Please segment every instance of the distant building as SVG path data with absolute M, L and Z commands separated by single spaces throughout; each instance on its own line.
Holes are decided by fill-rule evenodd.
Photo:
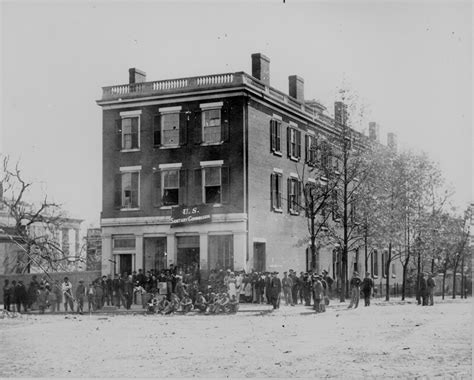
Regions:
M 129 83 L 104 87 L 102 98 L 97 101 L 103 112 L 103 187 L 101 223 L 102 233 L 102 273 L 128 272 L 139 269 L 163 269 L 171 264 L 191 268 L 199 268 L 203 277 L 212 269 L 271 271 L 295 270 L 304 272 L 311 267 L 310 243 L 300 241 L 308 234 L 307 221 L 298 206 L 302 195 L 298 174 L 303 164 L 311 159 L 310 145 L 317 137 L 336 135 L 335 120 L 324 113 L 325 107 L 318 102 L 304 100 L 304 79 L 295 75 L 289 76 L 288 95 L 270 86 L 270 60 L 262 54 L 252 54 L 252 75 L 240 72 L 146 82 L 146 73 L 136 69 L 129 69 Z M 320 250 L 319 270 L 326 269 L 334 276 L 338 276 L 338 258 L 333 246 L 325 245 Z M 383 254 L 381 249 L 375 256 L 370 268 L 382 278 Z M 349 276 L 353 267 L 363 271 L 362 261 L 355 252 L 350 252 Z M 338 111 L 338 103 L 335 114 L 346 115 L 343 109 Z M 402 272 L 395 267 L 397 277 Z
M 89 228 L 87 229 L 86 244 L 86 270 L 91 271 L 97 270 L 101 270 L 102 246 L 101 228 Z

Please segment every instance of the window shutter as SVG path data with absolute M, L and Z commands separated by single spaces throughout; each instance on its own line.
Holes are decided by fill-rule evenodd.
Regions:
M 230 141 L 229 140 L 230 122 L 230 107 L 224 107 L 221 111 L 221 141 L 226 142 Z
M 297 191 L 298 197 L 298 203 L 297 210 L 299 213 L 302 209 L 302 206 L 301 206 L 303 202 L 302 201 L 302 183 L 303 182 L 299 181 L 297 183 L 297 187 L 298 193 Z
M 122 204 L 122 176 L 120 173 L 116 173 L 118 174 L 115 174 L 114 183 L 114 208 L 119 209 L 121 208 Z
M 291 206 L 291 180 L 289 177 L 287 180 L 287 203 L 288 211 L 290 214 Z
M 140 148 L 139 147 L 139 135 L 138 131 L 139 127 L 138 123 L 139 119 L 138 117 L 134 117 L 131 119 L 132 131 L 132 149 Z
M 153 204 L 156 208 L 161 206 L 161 171 L 156 171 L 154 172 L 153 173 L 153 187 L 152 191 L 153 197 Z
M 296 156 L 297 158 L 301 158 L 301 131 L 297 130 L 296 133 L 296 151 L 297 149 Z
M 221 201 L 223 204 L 231 202 L 230 201 L 230 176 L 229 167 L 225 166 L 221 167 L 221 192 L 222 190 L 221 197 Z
M 277 121 L 276 120 L 275 124 L 276 146 L 275 147 L 276 151 L 281 152 L 281 122 Z
M 310 143 L 309 144 L 310 139 L 308 135 L 304 135 L 305 145 L 305 161 L 306 163 L 310 163 Z
M 161 119 L 160 115 L 154 115 L 153 128 L 153 142 L 154 146 L 158 146 L 161 145 Z
M 131 182 L 132 190 L 132 207 L 135 208 L 139 207 L 139 188 L 140 190 L 139 183 L 139 173 L 132 173 L 131 180 L 132 178 L 132 184 Z
M 186 169 L 182 169 L 179 173 L 180 177 L 179 178 L 179 194 L 178 196 L 180 205 L 186 205 L 187 203 L 187 195 L 186 191 L 187 187 L 187 171 Z
M 202 194 L 202 169 L 200 168 L 194 170 L 194 203 L 197 204 L 201 204 L 203 203 Z
M 197 144 L 201 144 L 202 142 L 202 112 L 198 111 L 197 110 L 194 114 L 193 120 L 194 128 L 194 143 Z
M 118 119 L 115 121 L 116 139 L 116 149 L 120 151 L 122 148 L 122 119 Z
M 276 190 L 275 183 L 276 182 L 275 179 L 276 175 L 272 173 L 270 177 L 270 201 L 271 199 L 270 207 L 271 205 L 270 209 L 273 210 L 275 209 L 274 190 L 275 188 Z
M 179 138 L 179 145 L 186 145 L 187 143 L 187 132 L 188 120 L 187 122 L 188 114 L 185 113 L 187 112 L 182 112 L 181 114 L 180 112 Z
M 282 207 L 282 176 L 278 174 L 275 174 L 275 183 L 277 194 L 276 192 L 277 198 L 277 206 L 280 210 Z
M 290 157 L 291 155 L 291 129 L 288 125 L 287 127 L 287 156 Z
M 270 152 L 271 152 L 275 151 L 276 145 L 276 139 L 275 122 L 274 120 L 270 120 Z

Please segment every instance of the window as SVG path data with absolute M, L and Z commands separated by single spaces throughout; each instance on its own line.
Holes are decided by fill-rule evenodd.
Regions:
M 223 166 L 223 161 L 220 160 L 216 161 L 201 161 L 201 168 L 194 171 L 195 191 L 195 203 L 215 204 L 216 205 L 229 202 L 229 167 Z
M 126 236 L 116 237 L 114 235 L 113 240 L 113 249 L 116 250 L 134 250 L 136 246 L 136 242 L 135 237 Z
M 271 152 L 281 155 L 281 122 L 280 120 L 272 119 L 270 122 L 270 146 Z
M 141 111 L 128 111 L 120 113 L 121 118 L 116 121 L 116 126 L 117 148 L 119 150 L 125 151 L 132 150 L 138 150 L 140 146 L 139 137 L 140 132 L 139 129 Z
M 162 171 L 162 184 L 163 182 L 162 191 L 162 204 L 165 206 L 178 205 L 179 201 L 179 170 L 166 170 Z
M 301 131 L 297 130 L 296 128 L 288 127 L 287 130 L 287 141 L 288 155 L 291 159 L 298 160 L 300 159 L 301 155 Z
M 233 270 L 234 268 L 233 238 L 233 235 L 210 235 L 208 239 L 208 256 L 209 269 L 229 269 Z
M 229 116 L 230 106 L 224 107 L 224 102 L 215 102 L 213 103 L 206 103 L 200 104 L 201 112 L 201 117 L 199 117 L 195 126 L 195 139 L 196 144 L 220 144 L 229 140 Z
M 138 194 L 139 188 L 139 172 L 127 172 L 122 174 L 122 208 L 128 209 L 133 208 L 139 208 L 139 198 Z
M 204 183 L 204 203 L 209 204 L 221 204 L 221 167 L 209 167 L 203 169 Z
M 181 106 L 175 106 L 173 107 L 169 107 L 159 108 L 159 114 L 154 116 L 153 135 L 153 142 L 154 146 L 158 146 L 164 148 L 176 148 L 187 143 L 187 121 L 188 113 L 184 112 L 181 112 L 182 108 Z
M 179 113 L 166 113 L 161 115 L 161 146 L 174 146 L 179 145 Z
M 219 143 L 221 140 L 221 109 L 210 109 L 208 110 L 203 110 L 202 115 L 203 134 L 202 141 L 205 143 Z
M 377 250 L 373 250 L 372 255 L 372 273 L 374 276 L 378 276 L 379 271 L 378 270 L 378 252 Z
M 386 269 L 387 263 L 387 252 L 383 252 L 382 255 L 382 276 L 385 278 L 387 275 L 387 267 Z
M 282 212 L 282 201 L 281 197 L 282 193 L 282 174 L 280 173 L 275 172 L 271 174 L 271 209 L 274 211 Z
M 305 135 L 305 161 L 308 165 L 313 166 L 317 163 L 317 148 L 316 137 L 311 135 Z
M 326 171 L 330 170 L 329 165 L 331 154 L 331 147 L 327 141 L 322 141 L 321 144 L 321 165 L 322 169 Z
M 296 178 L 289 178 L 288 181 L 288 209 L 289 213 L 294 214 L 299 214 L 300 203 L 301 199 L 301 185 L 300 181 Z

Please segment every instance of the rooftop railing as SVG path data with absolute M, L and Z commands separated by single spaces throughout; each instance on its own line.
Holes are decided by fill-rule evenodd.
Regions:
M 257 90 L 265 93 L 270 97 L 296 109 L 306 114 L 315 119 L 328 123 L 330 118 L 322 116 L 311 107 L 280 91 L 267 85 L 263 82 L 243 72 L 238 72 L 234 73 L 230 73 L 202 76 L 147 82 L 109 86 L 103 88 L 102 101 L 125 99 L 158 95 L 164 95 L 201 90 L 227 88 L 242 86 L 250 86 Z

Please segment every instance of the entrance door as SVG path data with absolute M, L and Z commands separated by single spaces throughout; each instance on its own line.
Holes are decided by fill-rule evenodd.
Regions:
M 177 256 L 176 265 L 186 272 L 188 270 L 192 272 L 199 270 L 200 258 L 199 236 L 178 236 L 177 239 Z
M 264 243 L 254 243 L 254 267 L 255 271 L 260 272 L 264 272 L 266 268 L 266 244 Z
M 129 276 L 132 272 L 132 255 L 130 254 L 120 254 L 119 257 L 119 263 L 120 273 L 122 276 L 125 272 Z

